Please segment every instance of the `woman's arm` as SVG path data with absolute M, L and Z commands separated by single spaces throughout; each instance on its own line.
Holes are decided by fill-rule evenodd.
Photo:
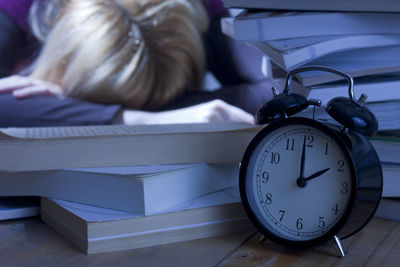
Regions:
M 211 101 L 187 107 L 165 111 L 151 112 L 132 110 L 125 110 L 123 109 L 119 111 L 114 119 L 113 123 L 132 124 L 162 124 L 185 123 L 196 123 L 219 122 L 242 122 L 250 124 L 255 124 L 254 116 L 237 107 L 231 105 L 221 100 L 211 100 Z
M 194 105 L 210 101 L 215 99 L 219 99 L 239 108 L 251 114 L 255 114 L 260 106 L 271 99 L 273 97 L 271 89 L 274 83 L 271 79 L 265 79 L 265 80 L 257 83 L 239 84 L 237 85 L 225 86 L 220 89 L 211 92 L 207 91 L 195 92 L 188 93 L 175 101 L 173 103 L 166 107 L 166 109 L 175 109 Z
M 185 108 L 181 108 L 172 110 L 155 112 L 141 111 L 125 109 L 118 105 L 107 105 L 99 104 L 67 98 L 59 98 L 52 96 L 38 96 L 21 99 L 16 99 L 10 94 L 0 94 L 0 127 L 23 127 L 56 126 L 93 125 L 116 124 L 156 124 L 179 123 L 198 123 L 211 122 L 234 121 L 254 124 L 254 117 L 248 113 L 236 107 L 230 105 L 220 100 L 215 100 Z
M 16 99 L 11 93 L 6 94 L 0 94 L 0 127 L 25 127 L 48 126 L 60 126 L 83 125 L 96 125 L 111 124 L 117 113 L 121 110 L 121 106 L 117 105 L 105 105 L 99 104 L 67 98 L 60 98 L 52 96 L 39 96 L 22 99 Z
M 0 79 L 0 127 L 21 126 L 78 125 L 119 123 L 128 124 L 154 124 L 177 123 L 194 123 L 211 122 L 234 121 L 250 123 L 254 123 L 254 117 L 245 111 L 216 98 L 204 99 L 203 103 L 192 103 L 189 107 L 179 106 L 170 110 L 153 112 L 123 109 L 118 105 L 105 105 L 71 99 L 63 96 L 60 86 L 52 83 L 28 77 L 18 76 L 13 76 Z

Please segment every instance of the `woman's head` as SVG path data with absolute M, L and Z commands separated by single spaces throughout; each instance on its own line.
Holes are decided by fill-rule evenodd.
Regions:
M 201 34 L 207 26 L 206 14 L 199 2 L 186 0 L 65 0 L 52 3 L 58 10 L 57 14 L 52 10 L 43 11 L 33 9 L 31 17 L 36 18 L 38 23 L 34 23 L 38 37 L 43 36 L 44 45 L 38 58 L 34 64 L 31 76 L 60 84 L 66 96 L 105 103 L 120 103 L 132 108 L 145 109 L 157 109 L 174 99 L 186 89 L 192 90 L 197 89 L 202 79 L 204 68 L 204 53 Z M 48 35 L 42 26 L 47 24 L 51 26 Z M 37 16 L 38 12 L 42 12 L 41 16 Z

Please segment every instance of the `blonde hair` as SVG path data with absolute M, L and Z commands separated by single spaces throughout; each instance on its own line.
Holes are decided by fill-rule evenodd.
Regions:
M 59 84 L 63 88 L 65 96 L 105 103 L 119 103 L 131 108 L 152 110 L 160 108 L 188 90 L 199 90 L 203 76 L 205 63 L 204 49 L 201 35 L 208 26 L 207 16 L 200 2 L 184 0 L 52 0 L 53 7 L 48 4 L 40 16 L 36 15 L 40 9 L 37 3 L 32 9 L 31 24 L 36 36 L 44 41 L 43 47 L 33 66 L 31 76 Z M 58 14 L 51 9 L 57 8 Z

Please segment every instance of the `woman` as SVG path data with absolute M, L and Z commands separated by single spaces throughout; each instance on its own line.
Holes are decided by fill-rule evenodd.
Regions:
M 170 123 L 219 121 L 223 120 L 253 122 L 253 116 L 238 108 L 222 101 L 216 100 L 193 106 L 166 111 L 159 111 L 189 92 L 200 90 L 205 67 L 205 54 L 202 37 L 208 25 L 208 18 L 202 5 L 198 1 L 176 0 L 122 0 L 118 1 L 94 0 L 44 1 L 34 1 L 31 11 L 31 25 L 36 37 L 43 41 L 43 46 L 39 55 L 28 70 L 28 76 L 13 76 L 0 80 L 0 92 L 13 92 L 14 97 L 21 98 L 42 95 L 53 95 L 93 102 L 104 104 L 119 104 L 125 108 L 117 108 L 111 122 L 132 124 L 141 123 Z

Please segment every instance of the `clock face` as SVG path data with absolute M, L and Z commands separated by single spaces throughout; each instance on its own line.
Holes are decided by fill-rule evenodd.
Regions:
M 263 233 L 278 240 L 298 242 L 306 242 L 331 237 L 348 216 L 350 204 L 354 197 L 353 190 L 355 186 L 353 177 L 354 171 L 351 159 L 343 143 L 326 127 L 310 120 L 305 123 L 299 123 L 292 120 L 288 123 L 280 123 L 278 127 L 273 126 L 266 129 L 255 140 L 242 163 L 241 172 L 241 187 L 242 199 L 252 216 L 250 216 Z

